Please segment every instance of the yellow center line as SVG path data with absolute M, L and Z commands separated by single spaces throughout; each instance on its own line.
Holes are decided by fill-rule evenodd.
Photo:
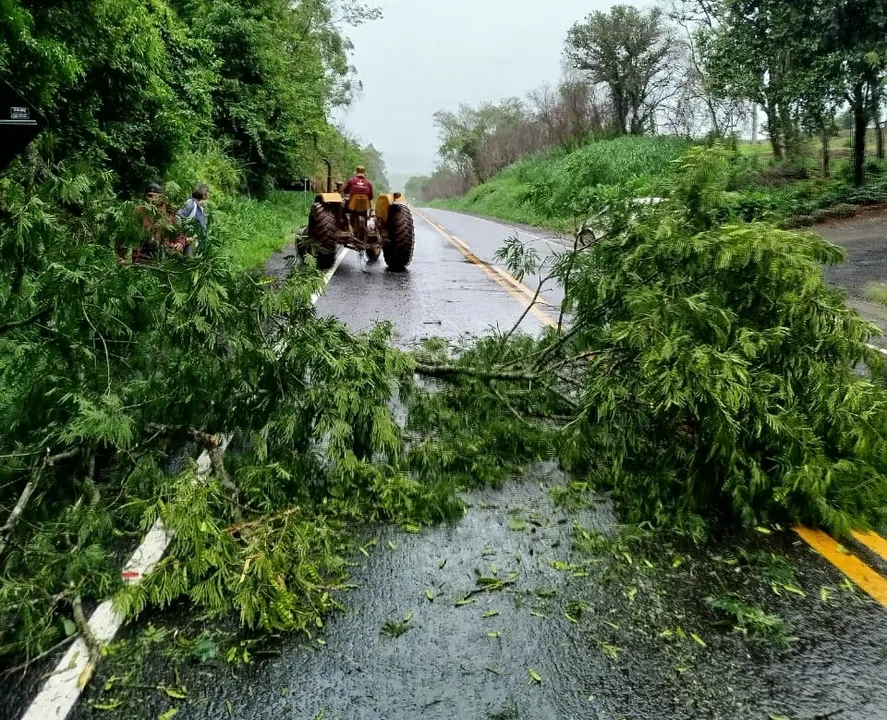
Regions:
M 887 540 L 875 532 L 861 532 L 853 531 L 852 534 L 854 538 L 884 560 L 887 561 Z
M 806 542 L 879 603 L 887 608 L 887 580 L 854 555 L 848 553 L 840 547 L 839 543 L 827 534 L 821 531 L 800 526 L 795 528 L 795 532 Z
M 490 265 L 477 256 L 468 245 L 450 233 L 436 222 L 419 211 L 414 209 L 414 212 L 440 233 L 443 237 L 455 247 L 471 262 L 476 265 L 501 287 L 525 309 L 529 307 L 529 312 L 544 325 L 556 328 L 557 322 L 543 312 L 533 301 L 535 293 L 508 273 L 495 266 Z M 540 296 L 536 303 L 545 303 Z
M 851 580 L 882 605 L 887 607 L 887 580 L 857 557 L 841 550 L 838 542 L 824 532 L 798 525 L 794 530 L 802 539 Z M 442 226 L 416 209 L 417 214 L 433 227 L 461 252 L 465 257 L 478 266 L 525 308 L 531 303 L 535 293 L 508 273 L 483 261 L 474 254 L 468 245 L 450 233 Z M 887 540 L 875 533 L 854 533 L 853 537 L 887 561 Z M 555 322 L 533 305 L 530 310 L 539 321 L 551 327 L 557 326 Z

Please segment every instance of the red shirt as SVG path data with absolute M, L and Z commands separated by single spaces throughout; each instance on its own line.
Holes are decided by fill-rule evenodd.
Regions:
M 367 194 L 372 201 L 374 194 L 374 189 L 372 183 L 363 175 L 355 175 L 348 180 L 343 190 L 343 194 L 350 196 L 356 194 Z

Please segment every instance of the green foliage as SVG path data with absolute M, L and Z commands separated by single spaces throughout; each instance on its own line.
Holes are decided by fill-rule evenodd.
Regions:
M 207 206 L 207 212 L 213 224 L 214 240 L 224 252 L 229 253 L 237 266 L 247 269 L 261 268 L 272 254 L 293 243 L 293 238 L 299 228 L 306 224 L 309 210 L 308 203 L 312 198 L 300 193 L 273 191 L 262 201 L 240 197 L 234 197 L 217 203 L 212 200 Z
M 80 154 L 114 171 L 126 189 L 135 192 L 177 164 L 176 177 L 208 181 L 197 169 L 211 173 L 218 166 L 186 169 L 183 163 L 194 147 L 205 152 L 204 139 L 212 136 L 236 159 L 251 189 L 264 192 L 278 182 L 313 175 L 319 163 L 319 147 L 343 144 L 344 137 L 327 121 L 331 109 L 349 102 L 353 92 L 353 72 L 347 57 L 350 46 L 335 23 L 333 0 L 301 0 L 297 3 L 190 0 L 96 0 L 42 4 L 5 0 L 0 23 L 0 73 L 10 78 L 47 118 L 49 128 L 40 144 L 45 157 L 58 161 Z M 360 23 L 378 14 L 365 11 L 345 14 Z
M 503 382 L 519 370 L 560 399 L 552 440 L 564 467 L 610 489 L 629 521 L 669 525 L 692 523 L 700 516 L 753 525 L 774 521 L 803 521 L 845 534 L 851 526 L 877 524 L 887 513 L 887 468 L 882 457 L 887 435 L 887 391 L 878 378 L 884 361 L 865 344 L 877 331 L 846 306 L 842 295 L 825 282 L 821 264 L 841 261 L 841 250 L 812 234 L 783 231 L 767 224 L 728 222 L 736 194 L 728 190 L 731 167 L 724 149 L 694 147 L 675 164 L 660 204 L 638 205 L 633 186 L 602 191 L 590 201 L 585 217 L 598 217 L 594 242 L 580 234 L 578 250 L 555 256 L 555 271 L 566 290 L 564 308 L 570 318 L 567 331 L 513 342 L 514 348 L 474 359 L 474 371 Z M 505 413 L 509 406 L 481 382 L 473 385 L 472 409 Z M 538 422 L 529 407 L 515 408 L 526 422 Z M 871 368 L 871 378 L 856 373 L 860 363 Z
M 531 463 L 552 458 L 552 428 L 546 421 L 563 410 L 563 401 L 544 384 L 530 380 L 516 382 L 471 375 L 470 368 L 500 362 L 516 362 L 535 347 L 532 337 L 518 336 L 507 342 L 497 337 L 480 340 L 470 348 L 452 348 L 453 372 L 446 375 L 451 382 L 431 384 L 427 389 L 416 388 L 410 397 L 407 430 L 414 438 L 410 445 L 408 459 L 411 469 L 429 481 L 452 482 L 465 489 L 487 485 L 501 486 L 504 481 Z M 433 364 L 450 358 L 443 343 L 429 343 L 417 356 L 420 362 Z
M 686 157 L 670 187 L 670 201 L 642 212 L 615 213 L 608 237 L 596 244 L 581 264 L 569 298 L 585 345 L 600 349 L 582 399 L 588 415 L 572 428 L 579 438 L 606 447 L 606 475 L 633 517 L 663 520 L 674 513 L 725 512 L 747 524 L 786 515 L 844 532 L 853 523 L 875 520 L 884 510 L 887 488 L 879 455 L 884 438 L 885 389 L 853 373 L 857 362 L 879 363 L 865 344 L 874 330 L 845 305 L 840 294 L 825 283 L 819 264 L 841 260 L 840 250 L 815 236 L 781 231 L 765 225 L 717 225 L 718 206 L 726 187 L 723 154 L 698 150 Z M 862 477 L 879 479 L 858 487 Z M 620 427 L 620 437 L 614 436 L 608 427 Z
M 1 503 L 6 515 L 29 480 L 39 487 L 0 557 L 5 579 L 0 597 L 0 653 L 37 653 L 58 638 L 74 597 L 103 598 L 119 585 L 118 534 L 133 542 L 158 518 L 176 537 L 169 552 L 147 581 L 119 594 L 119 607 L 129 615 L 185 597 L 214 617 L 236 610 L 246 625 L 278 630 L 318 628 L 321 614 L 337 606 L 331 594 L 343 579 L 351 540 L 345 524 L 358 520 L 393 520 L 412 527 L 458 517 L 462 509 L 451 482 L 408 478 L 401 469 L 401 435 L 388 404 L 394 389 L 409 381 L 410 359 L 390 347 L 390 327 L 380 326 L 364 336 L 354 337 L 334 320 L 316 318 L 309 297 L 319 288 L 319 276 L 306 270 L 287 277 L 275 292 L 237 268 L 211 231 L 193 258 L 163 257 L 149 266 L 119 266 L 109 244 L 133 221 L 106 188 L 82 177 L 47 176 L 29 198 L 7 178 L 3 190 L 7 203 L 0 238 L 6 263 L 5 316 L 24 323 L 4 326 L 0 335 L 4 438 Z M 171 476 L 157 468 L 164 455 L 195 433 L 239 435 L 238 448 L 212 476 L 198 478 L 193 467 Z M 61 192 L 76 206 L 70 217 L 57 210 Z M 44 462 L 46 447 L 53 454 L 77 451 L 64 461 Z
M 872 302 L 887 307 L 887 286 L 883 283 L 873 283 L 866 286 L 865 291 L 866 298 Z
M 657 95 L 662 75 L 668 72 L 670 61 L 677 60 L 671 31 L 662 8 L 655 7 L 642 11 L 630 5 L 613 5 L 608 12 L 597 11 L 591 14 L 582 22 L 575 23 L 568 31 L 565 54 L 572 67 L 586 74 L 592 83 L 606 85 L 614 111 L 616 130 L 620 133 L 642 134 L 651 130 L 660 99 Z
M 516 222 L 549 227 L 559 231 L 575 226 L 576 219 L 588 208 L 589 200 L 601 185 L 608 186 L 635 181 L 638 194 L 653 194 L 673 162 L 689 144 L 686 140 L 670 137 L 625 137 L 612 140 L 595 141 L 569 153 L 558 152 L 526 158 L 510 166 L 484 184 L 471 189 L 464 197 L 432 203 L 437 207 L 469 212 Z
M 706 603 L 711 609 L 728 618 L 736 630 L 756 638 L 776 643 L 782 647 L 787 647 L 790 637 L 791 628 L 778 616 L 766 613 L 762 608 L 749 604 L 735 593 L 706 597 Z

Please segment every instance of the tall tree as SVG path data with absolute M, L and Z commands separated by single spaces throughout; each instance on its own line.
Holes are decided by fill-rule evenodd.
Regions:
M 656 112 L 670 85 L 668 73 L 669 63 L 675 52 L 675 38 L 662 10 L 656 7 L 643 12 L 632 6 L 616 5 L 607 13 L 598 11 L 588 16 L 584 21 L 575 23 L 568 33 L 565 51 L 566 57 L 575 68 L 586 73 L 591 82 L 604 84 L 608 88 L 616 114 L 616 129 L 621 133 L 641 134 L 653 129 Z
M 518 98 L 510 98 L 498 104 L 484 103 L 475 108 L 463 104 L 457 113 L 442 110 L 435 113 L 434 120 L 439 129 L 441 141 L 439 154 L 450 169 L 463 175 L 467 181 L 484 182 L 501 168 L 517 160 L 521 154 L 521 148 L 531 144 L 518 137 L 520 128 L 525 127 L 529 115 L 523 103 Z
M 372 144 L 362 148 L 360 152 L 363 164 L 366 168 L 368 175 L 373 182 L 377 192 L 387 192 L 390 188 L 390 182 L 388 177 L 386 164 L 382 155 Z

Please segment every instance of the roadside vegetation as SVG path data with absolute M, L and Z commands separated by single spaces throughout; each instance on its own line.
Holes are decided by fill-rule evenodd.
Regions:
M 654 193 L 664 174 L 663 158 L 680 150 L 676 137 L 704 145 L 712 140 L 766 133 L 766 141 L 734 141 L 733 212 L 742 219 L 774 221 L 790 228 L 853 215 L 860 207 L 887 203 L 883 122 L 885 53 L 876 23 L 858 28 L 853 11 L 813 2 L 771 8 L 769 4 L 674 0 L 643 10 L 621 4 L 589 15 L 570 28 L 563 49 L 567 72 L 556 86 L 543 86 L 521 98 L 439 111 L 434 117 L 440 133 L 440 166 L 429 176 L 412 178 L 406 192 L 416 202 L 564 231 L 578 228 L 584 203 L 561 201 L 544 214 L 535 200 L 540 188 L 556 194 L 582 193 L 587 183 L 610 185 L 614 169 L 620 182 L 635 182 L 638 194 Z M 877 3 L 863 3 L 866 12 L 882 12 Z
M 119 607 L 133 616 L 150 603 L 163 607 L 183 595 L 213 616 L 237 611 L 246 625 L 280 629 L 305 628 L 334 603 L 329 593 L 344 568 L 345 523 L 355 517 L 397 518 L 406 523 L 448 517 L 459 505 L 425 507 L 418 499 L 431 494 L 393 466 L 368 462 L 400 451 L 399 433 L 388 408 L 390 390 L 408 374 L 409 359 L 388 348 L 389 328 L 355 338 L 334 320 L 315 318 L 310 298 L 321 286 L 320 275 L 307 267 L 280 282 L 275 292 L 252 271 L 289 241 L 305 216 L 304 195 L 279 191 L 302 178 L 325 177 L 320 155 L 327 155 L 338 170 L 381 161 L 371 146 L 363 150 L 329 123 L 330 110 L 350 103 L 354 79 L 340 25 L 378 18 L 375 9 L 327 2 L 103 2 L 5 5 L 0 26 L 0 75 L 10 78 L 46 119 L 46 131 L 0 174 L 0 429 L 0 655 L 5 663 L 26 662 L 84 632 L 82 608 L 121 591 L 120 567 L 156 519 L 175 532 L 176 542 L 148 584 L 118 596 Z M 210 184 L 209 231 L 191 259 L 161 250 L 155 261 L 137 266 L 118 262 L 114 248 L 136 246 L 143 240 L 133 201 L 153 181 L 164 182 L 167 200 L 176 207 L 199 181 Z M 193 459 L 202 450 L 213 457 L 211 476 L 198 478 Z M 224 461 L 219 447 L 234 439 Z
M 587 191 L 600 185 L 616 186 L 633 180 L 641 196 L 655 195 L 662 178 L 671 170 L 671 164 L 691 143 L 685 139 L 677 137 L 623 137 L 590 143 L 571 152 L 558 151 L 524 159 L 506 168 L 483 184 L 475 186 L 464 196 L 431 202 L 432 206 L 492 217 L 514 222 L 546 227 L 559 231 L 573 232 Z

